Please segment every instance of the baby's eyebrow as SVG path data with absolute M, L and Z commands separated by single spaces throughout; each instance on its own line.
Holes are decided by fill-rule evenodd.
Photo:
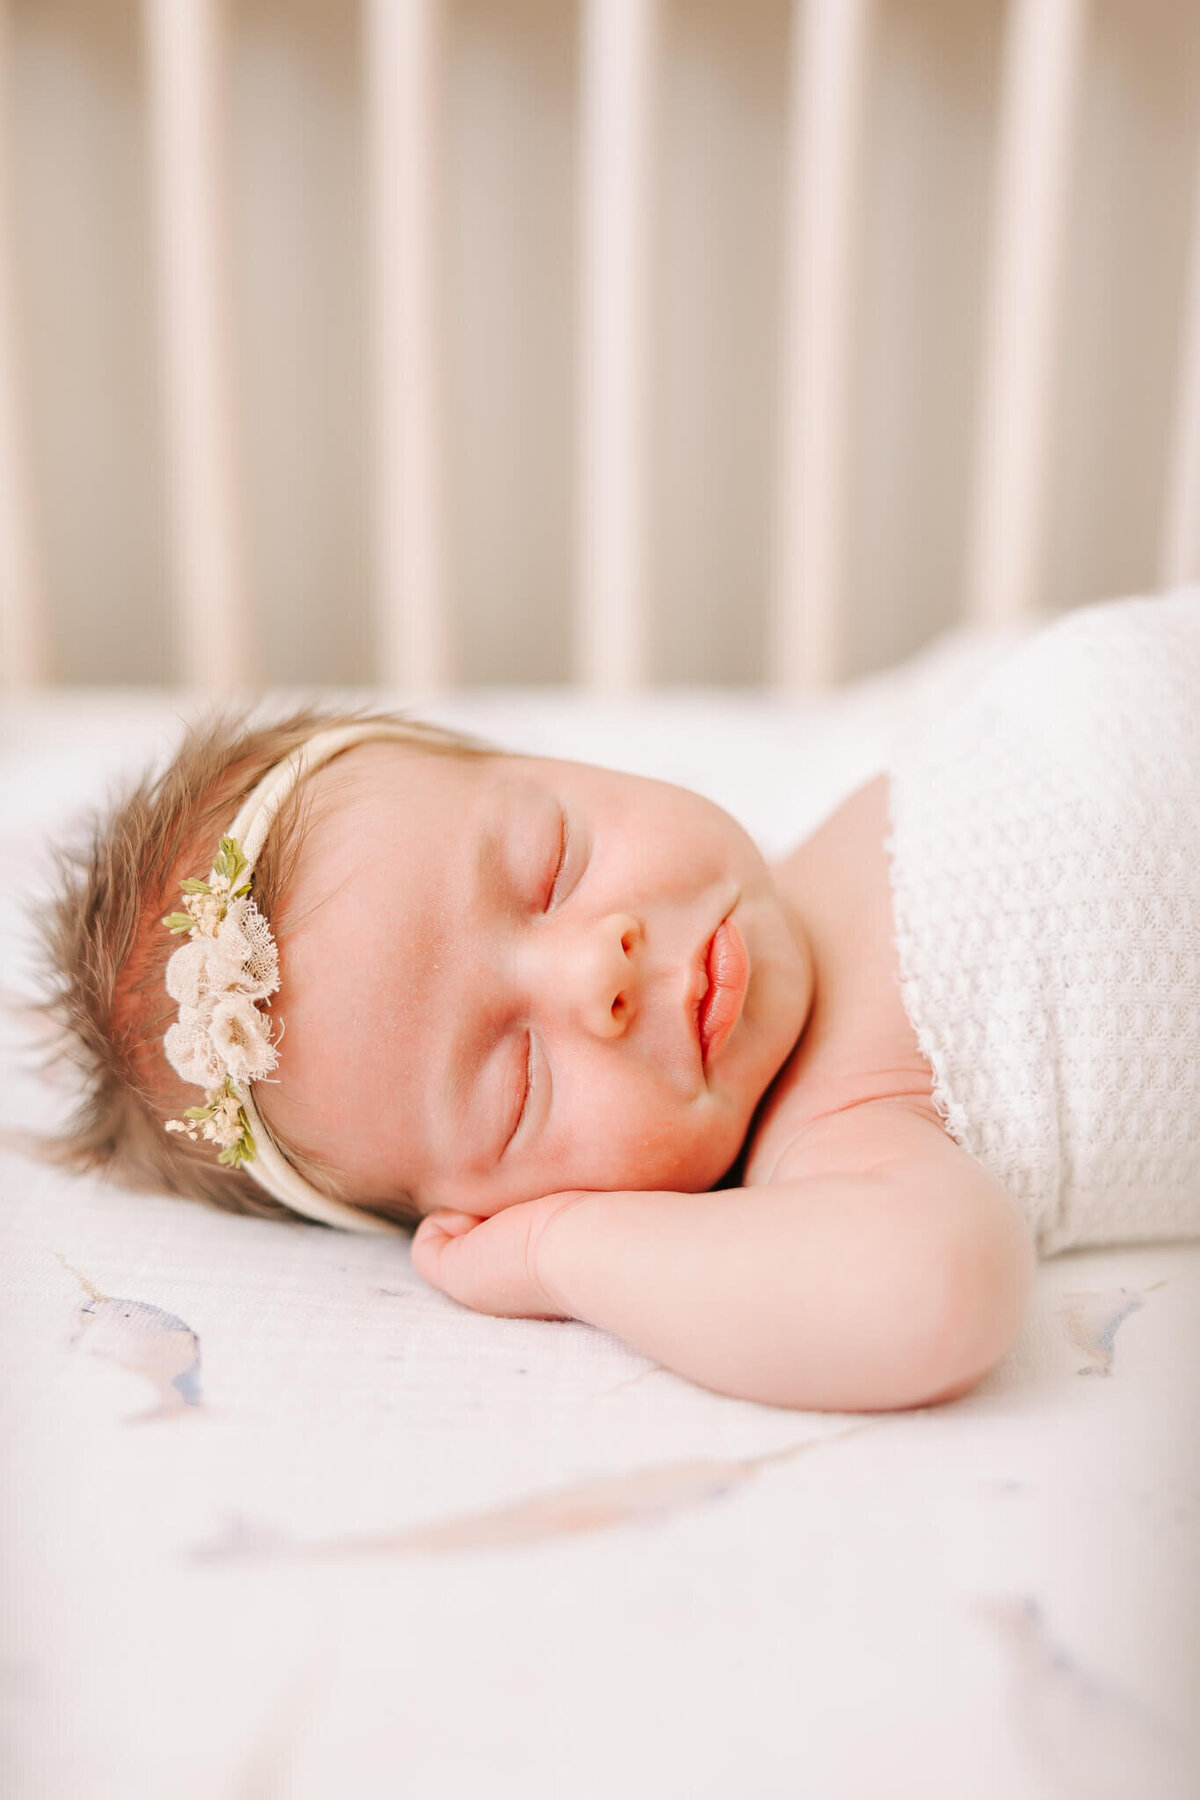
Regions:
M 474 856 L 472 905 L 477 907 L 485 897 L 494 896 L 501 888 L 508 874 L 504 850 L 507 831 L 513 822 L 512 816 L 514 804 L 522 789 L 533 784 L 511 775 L 494 790 L 487 818 L 482 824 Z

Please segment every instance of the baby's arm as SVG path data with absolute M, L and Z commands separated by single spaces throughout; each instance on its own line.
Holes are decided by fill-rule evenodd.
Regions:
M 425 1278 L 479 1311 L 579 1318 L 607 1329 L 674 1370 L 718 1392 L 789 1407 L 840 1410 L 888 1409 L 938 1401 L 968 1389 L 1001 1358 L 1016 1336 L 1029 1290 L 1034 1259 L 1028 1226 L 1008 1192 L 932 1123 L 889 1101 L 839 1116 L 768 1185 L 698 1194 L 638 1191 L 549 1196 L 476 1223 L 461 1215 L 433 1215 L 414 1239 L 414 1261 Z

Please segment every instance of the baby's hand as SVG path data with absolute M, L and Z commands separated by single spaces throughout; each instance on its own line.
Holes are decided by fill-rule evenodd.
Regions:
M 537 1246 L 548 1221 L 584 1195 L 564 1193 L 513 1205 L 485 1219 L 466 1213 L 442 1209 L 425 1217 L 412 1240 L 412 1262 L 424 1280 L 470 1308 L 496 1316 L 553 1319 L 571 1316 L 547 1294 L 537 1274 Z

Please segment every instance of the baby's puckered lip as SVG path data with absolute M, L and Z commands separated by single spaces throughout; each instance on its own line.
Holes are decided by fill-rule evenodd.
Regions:
M 693 983 L 693 1026 L 702 1064 L 705 1070 L 729 1037 L 741 1016 L 751 971 L 749 952 L 733 918 L 731 905 L 701 948 L 696 961 Z

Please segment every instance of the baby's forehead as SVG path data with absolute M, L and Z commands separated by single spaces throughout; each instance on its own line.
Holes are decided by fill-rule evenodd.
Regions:
M 440 825 L 443 835 L 456 816 L 445 811 L 448 801 L 461 805 L 468 792 L 507 758 L 468 752 L 440 751 L 402 742 L 380 741 L 357 746 L 311 776 L 303 797 L 302 845 L 309 861 L 314 854 L 340 858 L 354 850 L 380 846 L 379 833 L 417 835 L 423 824 Z
M 432 882 L 485 841 L 502 841 L 509 830 L 538 815 L 546 794 L 570 797 L 570 804 L 626 801 L 629 789 L 655 794 L 659 807 L 667 796 L 694 806 L 696 797 L 669 785 L 593 764 L 507 751 L 439 748 L 385 740 L 361 744 L 316 773 L 306 785 L 297 881 L 305 905 L 343 884 L 353 867 L 363 880 L 400 881 L 409 889 L 424 873 Z M 618 806 L 610 823 L 619 827 L 623 817 Z

